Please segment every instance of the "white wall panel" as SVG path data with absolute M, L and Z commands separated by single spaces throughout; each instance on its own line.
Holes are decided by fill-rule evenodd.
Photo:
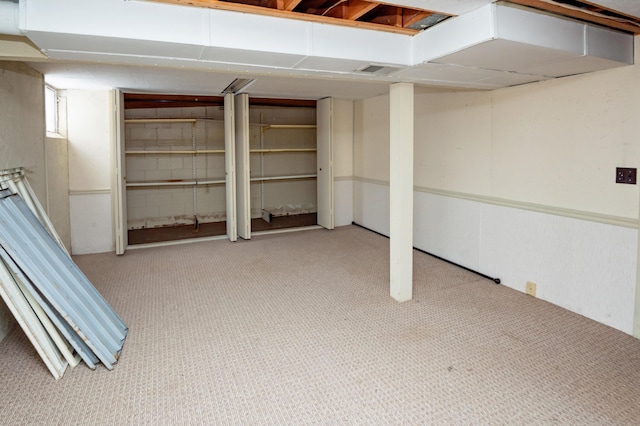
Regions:
M 342 226 L 349 225 L 354 221 L 353 206 L 353 188 L 354 182 L 350 179 L 339 179 L 334 181 L 334 226 Z
M 67 110 L 67 123 L 69 158 L 69 178 L 71 238 L 71 254 L 80 254 L 113 251 L 115 247 L 112 220 L 112 208 L 111 189 L 112 181 L 111 158 L 111 149 L 113 128 L 110 90 L 94 90 L 90 91 L 72 90 L 60 93 L 66 98 Z
M 69 198 L 70 202 L 71 237 L 71 251 L 73 255 L 115 251 L 113 235 L 112 216 L 112 200 L 110 192 L 105 193 L 71 193 Z
M 47 188 L 47 200 L 40 200 L 44 206 L 46 202 L 47 213 L 55 229 L 63 243 L 68 250 L 71 246 L 70 223 L 69 196 L 68 190 L 69 184 L 68 154 L 67 139 L 56 137 L 47 137 L 45 145 L 46 156 Z
M 69 164 L 69 191 L 82 191 L 105 190 L 111 188 L 111 136 L 113 131 L 111 122 L 110 91 L 106 90 L 84 91 L 73 90 L 61 92 L 61 96 L 66 97 L 67 105 Z
M 359 179 L 355 179 L 353 183 L 353 208 L 354 222 L 368 228 L 385 235 L 389 236 L 389 187 L 388 183 L 367 181 Z
M 491 196 L 615 216 L 638 218 L 639 195 L 637 186 L 615 184 L 615 167 L 637 167 L 640 163 L 640 145 L 635 142 L 640 131 L 640 122 L 636 118 L 640 102 L 640 85 L 636 84 L 639 67 L 626 67 L 613 70 L 494 91 L 491 95 Z
M 487 204 L 482 206 L 482 222 L 480 228 L 483 237 L 480 248 L 481 266 L 490 274 L 501 278 L 502 284 L 524 292 L 527 280 L 537 284 L 537 297 L 630 334 L 633 330 L 638 230 L 634 229 Z
M 355 176 L 389 182 L 389 98 L 387 94 L 362 101 L 356 101 L 354 109 L 354 161 L 353 168 Z
M 420 249 L 439 256 L 461 265 L 489 275 L 489 271 L 482 271 L 479 258 L 482 231 L 480 226 L 482 218 L 482 207 L 479 203 L 461 199 L 414 191 L 414 246 Z
M 416 136 L 414 163 L 415 172 L 414 183 L 417 186 L 480 194 L 488 194 L 491 189 L 490 181 L 491 171 L 492 100 L 490 92 L 471 91 L 465 92 L 441 91 L 434 93 L 424 93 L 416 95 Z

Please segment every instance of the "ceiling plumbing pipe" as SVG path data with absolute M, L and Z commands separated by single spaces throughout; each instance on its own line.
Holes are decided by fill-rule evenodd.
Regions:
M 0 35 L 23 35 L 19 27 L 19 4 L 9 1 L 0 1 Z

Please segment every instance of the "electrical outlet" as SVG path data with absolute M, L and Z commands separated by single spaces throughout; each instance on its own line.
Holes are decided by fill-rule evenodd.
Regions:
M 616 170 L 616 183 L 629 184 L 636 184 L 637 168 L 621 168 L 617 167 Z
M 526 294 L 536 297 L 536 284 L 532 282 L 528 281 L 527 280 L 526 287 Z

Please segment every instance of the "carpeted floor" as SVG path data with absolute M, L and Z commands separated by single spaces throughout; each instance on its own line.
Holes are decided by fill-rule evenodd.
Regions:
M 121 257 L 109 254 L 79 256 L 75 260 L 131 329 L 119 362 L 111 372 L 100 366 L 93 372 L 82 364 L 54 381 L 18 327 L 0 345 L 0 424 L 436 424 L 591 425 L 640 424 L 640 340 L 432 258 L 415 251 L 414 300 L 400 304 L 388 297 L 388 239 L 351 225 L 333 231 L 320 230 L 260 236 L 245 242 L 214 241 L 130 251 Z

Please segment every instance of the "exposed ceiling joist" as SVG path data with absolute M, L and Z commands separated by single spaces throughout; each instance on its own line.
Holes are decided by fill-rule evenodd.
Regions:
M 192 6 L 256 14 L 277 17 L 303 20 L 320 23 L 349 26 L 358 28 L 397 33 L 408 35 L 414 35 L 427 26 L 416 28 L 415 24 L 431 16 L 439 18 L 432 20 L 434 24 L 450 16 L 431 11 L 393 5 L 382 2 L 363 0 L 220 0 L 149 0 L 149 1 L 179 5 Z
M 415 8 L 407 7 L 383 1 L 357 0 L 147 0 L 149 1 L 180 5 L 201 7 L 310 21 L 320 23 L 341 25 L 367 29 L 413 35 L 453 15 Z M 635 34 L 640 34 L 640 19 L 586 0 L 504 0 L 505 3 L 512 3 L 532 7 L 537 9 Z

